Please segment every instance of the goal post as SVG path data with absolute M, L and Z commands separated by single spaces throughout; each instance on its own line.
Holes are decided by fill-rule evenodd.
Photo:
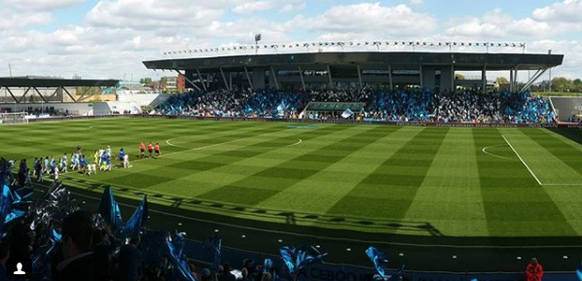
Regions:
M 0 124 L 28 124 L 27 112 L 17 112 L 15 113 L 0 113 Z

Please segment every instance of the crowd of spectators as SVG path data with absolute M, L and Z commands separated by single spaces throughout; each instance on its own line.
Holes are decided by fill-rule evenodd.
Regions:
M 499 92 L 480 93 L 470 90 L 451 92 L 442 92 L 424 89 L 398 90 L 393 91 L 364 89 L 356 91 L 328 90 L 287 92 L 270 89 L 254 90 L 218 90 L 205 93 L 193 92 L 171 96 L 165 103 L 157 108 L 158 114 L 171 115 L 217 117 L 278 118 L 299 118 L 303 110 L 309 102 L 358 102 L 366 104 L 362 112 L 355 112 L 353 116 L 367 120 L 405 122 L 434 122 L 491 123 L 523 123 L 546 124 L 554 123 L 557 117 L 548 101 L 541 97 L 533 96 L 528 92 L 519 93 Z M 321 118 L 334 115 L 329 112 L 315 115 Z

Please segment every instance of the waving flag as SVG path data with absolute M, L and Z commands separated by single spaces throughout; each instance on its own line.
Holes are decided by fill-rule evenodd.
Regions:
M 266 273 L 270 271 L 273 265 L 273 263 L 271 259 L 270 258 L 266 258 L 264 261 L 263 266 L 263 273 Z
M 184 240 L 183 233 L 177 233 L 172 240 L 172 238 L 169 235 L 166 240 L 166 244 L 169 254 L 169 260 L 173 267 L 178 270 L 173 274 L 179 274 L 177 280 L 192 281 L 196 281 L 191 274 L 188 266 L 187 259 L 183 254 Z
M 4 237 L 6 234 L 7 228 L 5 225 L 7 218 L 7 217 L 10 213 L 12 208 L 12 196 L 10 190 L 10 189 L 7 185 L 3 185 L 2 188 L 0 196 L 0 238 Z
M 206 238 L 203 242 L 203 248 L 209 251 L 213 254 L 213 265 L 212 265 L 214 270 L 217 271 L 219 267 L 221 258 L 221 239 L 218 235 L 214 235 L 213 237 Z
M 384 253 L 383 253 L 379 251 L 375 248 L 376 247 L 370 246 L 365 252 L 368 257 L 372 262 L 373 263 L 376 270 L 384 279 L 385 277 L 385 268 L 388 262 L 388 260 Z
M 386 272 L 386 267 L 389 261 L 386 255 L 378 250 L 374 246 L 370 246 L 365 252 L 368 257 L 373 263 L 376 270 L 381 277 L 386 280 L 396 280 L 403 275 L 405 265 L 401 264 L 399 268 L 387 279 Z
M 341 114 L 342 118 L 346 119 L 349 118 L 354 114 L 352 110 L 348 108 Z
M 280 249 L 280 253 L 282 258 L 294 280 L 296 280 L 298 274 L 304 269 L 305 265 L 315 261 L 321 261 L 323 257 L 328 254 L 321 254 L 318 250 L 313 247 L 304 247 L 306 246 L 293 247 L 287 246 Z
M 137 207 L 135 211 L 131 217 L 127 222 L 121 234 L 122 238 L 126 238 L 137 237 L 139 234 L 141 229 L 145 224 L 145 220 L 146 222 L 148 214 L 147 197 L 145 194 L 142 200 Z
M 288 105 L 286 105 L 284 101 L 277 107 L 277 111 L 280 112 L 281 112 L 287 109 Z
M 114 232 L 123 227 L 123 223 L 120 211 L 119 206 L 114 197 L 112 189 L 107 186 L 103 193 L 101 201 L 98 209 L 98 213 L 102 216 L 106 223 L 111 226 L 111 230 Z

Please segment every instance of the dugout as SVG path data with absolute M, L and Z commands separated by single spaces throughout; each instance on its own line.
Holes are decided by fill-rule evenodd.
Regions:
M 360 113 L 363 109 L 366 103 L 353 103 L 331 102 L 310 102 L 305 108 L 301 115 L 306 117 L 308 119 L 316 118 L 316 116 L 328 116 L 331 118 L 357 119 Z M 342 116 L 342 114 L 351 112 L 349 117 Z

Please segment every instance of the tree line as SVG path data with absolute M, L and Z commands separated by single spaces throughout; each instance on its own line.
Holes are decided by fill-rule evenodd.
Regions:
M 554 77 L 551 81 L 552 92 L 573 92 L 582 93 L 582 79 L 579 78 L 575 79 L 570 79 L 563 77 Z M 548 91 L 550 84 L 550 80 L 544 80 L 531 86 L 530 90 L 534 92 L 544 92 Z M 497 83 L 501 85 L 510 83 L 506 77 L 498 77 L 496 80 Z M 524 85 L 521 82 L 520 85 Z

